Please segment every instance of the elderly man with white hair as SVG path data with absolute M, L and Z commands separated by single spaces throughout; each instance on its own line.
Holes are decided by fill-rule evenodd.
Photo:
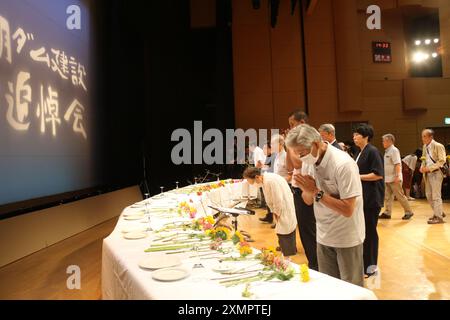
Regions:
M 338 142 L 337 142 L 335 134 L 336 135 L 335 127 L 331 124 L 324 124 L 319 127 L 319 132 L 321 136 L 323 141 L 327 142 L 334 147 L 338 149 L 343 150 L 341 146 Z
M 329 275 L 360 286 L 364 286 L 363 253 L 363 244 L 365 236 L 365 228 L 363 208 L 362 187 L 358 166 L 348 154 L 323 142 L 318 131 L 309 125 L 303 124 L 290 131 L 285 144 L 305 163 L 313 165 L 315 169 L 315 179 L 307 175 L 296 174 L 293 178 L 298 184 L 302 190 L 302 197 L 307 204 L 314 205 L 314 211 L 317 224 L 317 255 L 319 271 Z
M 441 192 L 444 175 L 441 170 L 444 166 L 446 162 L 446 154 L 444 146 L 434 140 L 434 131 L 431 129 L 426 129 L 422 131 L 423 151 L 423 156 L 425 156 L 425 161 L 422 161 L 420 171 L 423 175 L 425 181 L 426 197 L 433 210 L 433 216 L 428 220 L 428 224 L 434 225 L 444 223 L 444 217 Z

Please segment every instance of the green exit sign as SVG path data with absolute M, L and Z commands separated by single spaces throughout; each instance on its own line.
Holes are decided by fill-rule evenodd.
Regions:
M 445 118 L 445 122 L 444 120 L 445 124 L 446 125 L 450 125 L 450 117 Z

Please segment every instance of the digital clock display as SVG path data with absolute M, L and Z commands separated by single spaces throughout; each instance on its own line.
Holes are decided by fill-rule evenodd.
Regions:
M 372 42 L 373 60 L 374 63 L 391 63 L 392 61 L 391 47 L 391 43 L 387 42 Z

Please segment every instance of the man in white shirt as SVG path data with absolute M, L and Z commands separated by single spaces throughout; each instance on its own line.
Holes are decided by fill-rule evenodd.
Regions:
M 359 286 L 364 286 L 363 244 L 365 236 L 365 226 L 363 208 L 362 187 L 358 165 L 348 154 L 323 142 L 318 131 L 309 125 L 303 124 L 291 131 L 286 140 L 287 146 L 293 150 L 297 156 L 301 158 L 302 163 L 307 163 L 315 167 L 315 177 L 298 174 L 294 176 L 302 191 L 302 196 L 306 203 L 313 206 L 317 225 L 317 255 L 319 271 Z
M 387 134 L 382 137 L 383 148 L 385 148 L 384 161 L 385 183 L 385 212 L 380 215 L 378 219 L 391 219 L 393 201 L 395 196 L 403 208 L 404 212 L 403 220 L 409 220 L 414 215 L 407 199 L 403 191 L 402 184 L 403 179 L 401 158 L 399 150 L 395 146 L 395 137 L 391 134 Z
M 273 136 L 272 137 L 271 142 L 272 150 L 275 154 L 275 158 L 273 166 L 274 170 L 274 174 L 275 173 L 281 176 L 286 179 L 287 182 L 290 182 L 291 178 L 291 177 L 288 172 L 286 164 L 286 157 L 285 144 L 284 137 L 278 134 Z
M 266 156 L 264 153 L 263 149 L 258 146 L 257 146 L 256 142 L 250 142 L 249 147 L 250 152 L 253 154 L 253 163 L 256 168 L 262 168 L 264 165 L 266 161 Z
M 279 241 L 279 245 L 284 256 L 292 256 L 297 253 L 296 246 L 296 239 L 295 235 L 297 224 L 294 202 L 293 198 L 293 194 L 286 180 L 282 177 L 273 173 L 265 173 L 263 176 L 259 168 L 249 167 L 244 172 L 243 177 L 247 180 L 250 185 L 256 184 L 263 188 L 267 204 L 272 212 L 276 223 L 276 228 L 275 228 Z

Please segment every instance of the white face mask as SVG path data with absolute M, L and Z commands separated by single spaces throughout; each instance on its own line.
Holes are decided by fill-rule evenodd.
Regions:
M 317 156 L 315 158 L 310 152 L 309 154 L 305 156 L 300 158 L 300 159 L 302 162 L 303 163 L 311 165 L 315 165 L 319 159 L 319 152 L 317 152 Z

